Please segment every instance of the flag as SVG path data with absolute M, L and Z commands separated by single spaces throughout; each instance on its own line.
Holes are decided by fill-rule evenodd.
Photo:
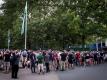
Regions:
M 27 2 L 26 0 L 25 12 L 25 49 L 27 49 L 27 20 L 28 22 L 27 17 L 28 17 L 27 10 Z
M 23 22 L 22 22 L 21 35 L 26 31 L 24 30 L 28 30 L 26 29 L 27 27 L 27 1 L 26 3 L 23 15 L 23 17 L 21 17 L 21 18 Z
M 20 18 L 22 19 L 22 22 L 23 20 L 21 31 L 21 36 L 24 32 L 25 24 L 25 16 Z

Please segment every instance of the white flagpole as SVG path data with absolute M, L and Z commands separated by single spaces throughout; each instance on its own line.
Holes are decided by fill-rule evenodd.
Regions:
M 10 48 L 10 30 L 8 30 L 8 51 Z
M 103 40 L 101 36 L 101 51 L 103 47 Z
M 27 49 L 27 2 L 26 0 L 25 12 L 25 17 L 26 15 L 25 20 L 25 49 Z
M 96 48 L 98 52 L 98 39 L 96 39 Z

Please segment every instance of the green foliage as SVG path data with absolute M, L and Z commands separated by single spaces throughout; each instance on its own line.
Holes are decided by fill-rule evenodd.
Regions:
M 95 38 L 99 37 L 106 38 L 107 26 L 107 4 L 106 0 L 28 0 L 26 1 L 28 1 L 28 12 L 31 13 L 31 18 L 29 18 L 28 25 L 27 49 L 35 49 L 44 48 L 44 49 L 48 48 L 59 49 L 64 48 L 70 45 L 81 45 L 89 44 L 93 42 L 95 42 Z M 19 17 L 22 16 L 23 10 L 24 10 L 25 2 L 26 0 L 10 0 L 4 0 L 5 3 L 2 5 L 0 9 L 3 10 L 3 14 L 0 14 L 0 44 L 3 43 L 0 46 L 0 48 L 6 48 L 7 46 L 7 30 L 10 29 L 11 29 L 11 48 L 18 48 L 22 49 L 24 46 L 24 35 L 21 36 L 20 32 L 21 30 L 21 26 L 22 22 Z

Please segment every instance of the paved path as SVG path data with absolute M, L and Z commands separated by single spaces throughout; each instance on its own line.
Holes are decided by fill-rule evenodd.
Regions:
M 73 70 L 71 70 L 60 72 L 62 71 L 55 72 L 51 72 L 44 75 L 33 74 L 29 71 L 31 70 L 27 70 L 21 69 L 19 72 L 19 79 L 16 80 L 107 80 L 107 64 L 100 64 L 100 65 L 83 68 L 84 67 L 78 67 Z M 8 74 L 0 73 L 0 80 L 12 80 L 10 76 L 10 74 Z

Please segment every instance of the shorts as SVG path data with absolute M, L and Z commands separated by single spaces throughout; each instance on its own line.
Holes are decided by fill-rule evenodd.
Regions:
M 90 62 L 90 59 L 86 59 L 86 62 Z

